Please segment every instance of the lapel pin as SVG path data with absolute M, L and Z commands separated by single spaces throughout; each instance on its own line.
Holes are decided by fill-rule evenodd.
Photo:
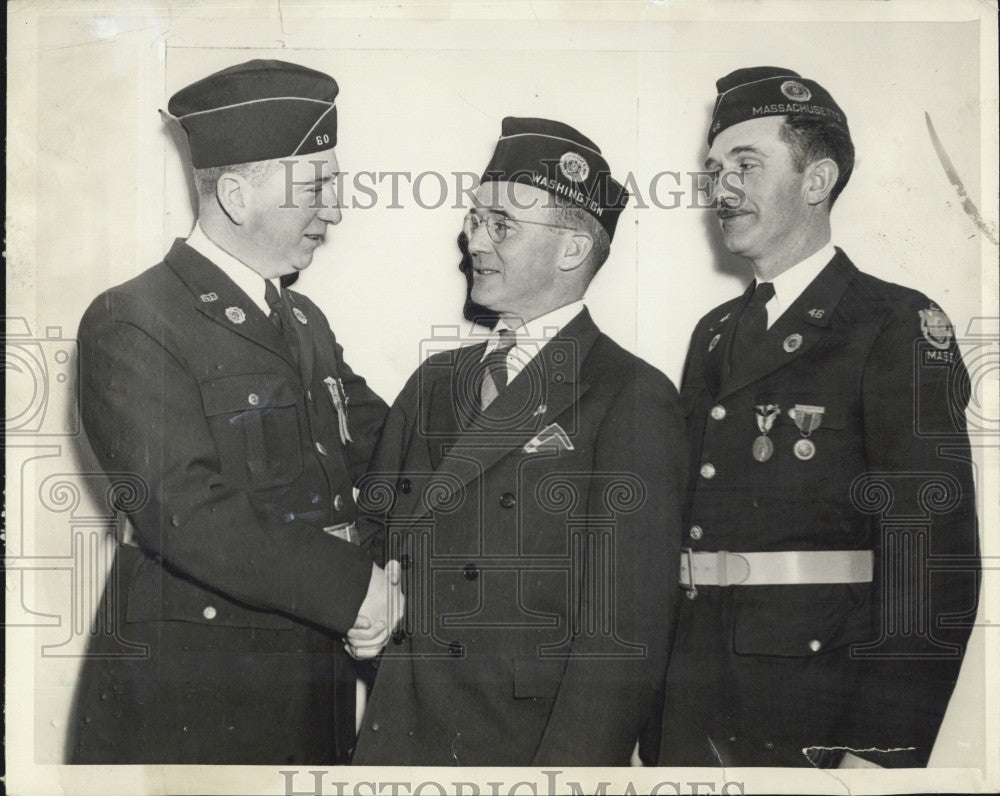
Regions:
M 225 312 L 227 318 L 233 323 L 238 325 L 244 323 L 246 316 L 244 312 L 241 308 L 233 306 L 234 307 L 228 307 Z
M 306 325 L 308 324 L 308 320 L 306 316 L 302 310 L 297 307 L 293 307 L 292 312 L 294 316 L 301 324 Z
M 538 406 L 534 412 L 532 416 L 539 416 L 544 414 L 547 408 L 546 404 L 543 403 Z
M 714 350 L 719 342 L 721 338 L 721 334 L 716 334 L 711 340 L 708 347 L 708 351 L 710 352 Z
M 820 308 L 812 308 L 806 312 L 811 317 L 817 319 L 822 319 L 825 314 L 825 310 Z
M 791 353 L 799 349 L 802 343 L 803 339 L 801 334 L 796 333 L 790 335 L 783 340 L 783 348 L 785 352 Z
M 211 292 L 200 295 L 200 300 L 205 303 L 215 302 L 218 298 L 218 295 L 214 292 Z
M 731 313 L 727 313 L 727 314 L 720 319 L 719 319 L 718 323 L 722 323 L 726 321 L 731 317 Z

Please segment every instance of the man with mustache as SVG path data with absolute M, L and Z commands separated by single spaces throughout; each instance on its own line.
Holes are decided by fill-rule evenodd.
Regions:
M 686 456 L 677 393 L 664 375 L 602 335 L 583 304 L 586 288 L 605 260 L 626 196 L 596 144 L 566 124 L 543 119 L 508 118 L 465 221 L 472 280 L 471 301 L 500 315 L 486 343 L 433 354 L 414 374 L 393 406 L 359 501 L 371 524 L 368 542 L 381 558 L 400 559 L 409 614 L 381 660 L 353 762 L 365 765 L 626 765 L 663 678 L 670 620 L 678 598 L 676 565 Z
M 740 69 L 721 79 L 709 131 L 706 167 L 714 176 L 714 194 L 724 245 L 750 261 L 755 278 L 744 294 L 707 313 L 693 333 L 682 384 L 692 466 L 680 569 L 682 604 L 668 673 L 659 766 L 925 766 L 956 680 L 976 607 L 978 547 L 972 473 L 964 413 L 970 387 L 951 325 L 941 308 L 919 292 L 863 274 L 831 240 L 830 209 L 851 175 L 855 153 L 845 113 L 821 85 L 781 67 Z M 948 559 L 951 568 L 932 571 L 933 558 Z
M 198 222 L 187 240 L 176 240 L 163 262 L 98 297 L 85 314 L 79 330 L 83 422 L 94 452 L 108 475 L 136 474 L 149 492 L 128 511 L 134 532 L 120 542 L 100 610 L 113 624 L 113 633 L 93 636 L 81 675 L 67 750 L 74 764 L 333 764 L 346 762 L 353 748 L 356 674 L 342 647 L 344 633 L 355 624 L 388 634 L 400 611 L 390 565 L 383 571 L 358 544 L 353 484 L 365 470 L 388 407 L 349 366 L 323 314 L 307 297 L 282 287 L 281 280 L 308 267 L 329 226 L 341 221 L 336 193 L 337 83 L 326 74 L 288 62 L 255 60 L 217 72 L 175 93 L 168 107 L 187 134 L 199 197 Z

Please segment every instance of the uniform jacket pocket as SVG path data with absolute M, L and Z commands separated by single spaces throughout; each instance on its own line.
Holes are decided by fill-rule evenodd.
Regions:
M 259 374 L 227 376 L 201 382 L 201 390 L 205 413 L 220 451 L 221 462 L 245 462 L 245 471 L 239 474 L 254 490 L 287 485 L 298 478 L 303 468 L 301 442 L 296 396 L 285 379 L 275 374 Z
M 737 604 L 732 638 L 734 653 L 741 655 L 760 655 L 786 657 L 812 657 L 851 644 L 871 641 L 871 605 L 869 584 L 836 584 L 816 586 L 746 587 L 747 590 L 767 590 L 764 594 L 751 595 Z
M 260 611 L 227 599 L 216 593 L 203 588 L 194 582 L 174 574 L 144 555 L 135 567 L 127 592 L 126 622 L 148 622 L 177 621 L 225 627 L 283 630 L 292 628 L 295 624 L 285 617 L 266 611 Z

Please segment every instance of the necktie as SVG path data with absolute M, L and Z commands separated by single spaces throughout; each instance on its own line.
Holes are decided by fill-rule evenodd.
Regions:
M 287 306 L 280 293 L 271 280 L 265 280 L 265 299 L 271 310 L 269 318 L 276 328 L 282 335 L 297 365 L 298 362 L 298 345 L 297 336 L 289 318 Z
M 508 329 L 503 329 L 498 332 L 499 336 L 499 343 L 495 349 L 488 354 L 482 362 L 483 370 L 483 376 L 480 388 L 481 410 L 485 410 L 507 385 L 507 367 L 506 362 L 509 351 L 516 345 L 516 333 Z
M 730 354 L 730 366 L 735 369 L 750 355 L 763 337 L 767 329 L 767 315 L 766 304 L 775 296 L 775 290 L 773 285 L 770 281 L 757 284 L 754 294 L 738 319 Z

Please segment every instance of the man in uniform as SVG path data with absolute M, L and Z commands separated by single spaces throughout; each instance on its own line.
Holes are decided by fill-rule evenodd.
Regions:
M 346 761 L 353 747 L 355 677 L 340 638 L 363 614 L 362 626 L 386 621 L 387 575 L 357 543 L 353 486 L 365 469 L 388 408 L 348 366 L 322 312 L 306 296 L 281 288 L 279 279 L 307 268 L 328 227 L 341 221 L 334 191 L 337 83 L 326 74 L 281 61 L 251 61 L 214 74 L 176 93 L 168 106 L 188 135 L 200 202 L 197 224 L 188 240 L 176 240 L 163 262 L 95 299 L 81 322 L 82 416 L 89 440 L 107 474 L 137 474 L 149 492 L 128 511 L 135 532 L 119 546 L 100 610 L 114 621 L 114 634 L 93 637 L 81 676 L 68 743 L 74 763 L 332 764 Z
M 976 604 L 977 536 L 972 474 L 964 414 L 970 386 L 951 327 L 942 310 L 922 294 L 863 273 L 831 241 L 830 208 L 850 177 L 855 155 L 845 114 L 825 89 L 785 68 L 740 69 L 719 80 L 706 166 L 714 175 L 716 208 L 726 248 L 751 260 L 755 278 L 744 294 L 707 313 L 694 330 L 682 383 L 692 467 L 680 568 L 683 599 L 667 681 L 659 765 L 925 766 L 959 671 Z
M 353 762 L 368 765 L 626 765 L 665 668 L 670 613 L 677 600 L 676 562 L 685 461 L 683 427 L 676 391 L 666 377 L 600 332 L 582 302 L 587 286 L 605 258 L 627 196 L 594 143 L 566 124 L 542 119 L 508 118 L 465 223 L 473 274 L 472 301 L 500 315 L 486 343 L 433 354 L 412 376 L 394 405 L 358 502 L 377 521 L 367 541 L 385 558 L 400 558 L 408 608 L 406 624 L 382 657 Z

